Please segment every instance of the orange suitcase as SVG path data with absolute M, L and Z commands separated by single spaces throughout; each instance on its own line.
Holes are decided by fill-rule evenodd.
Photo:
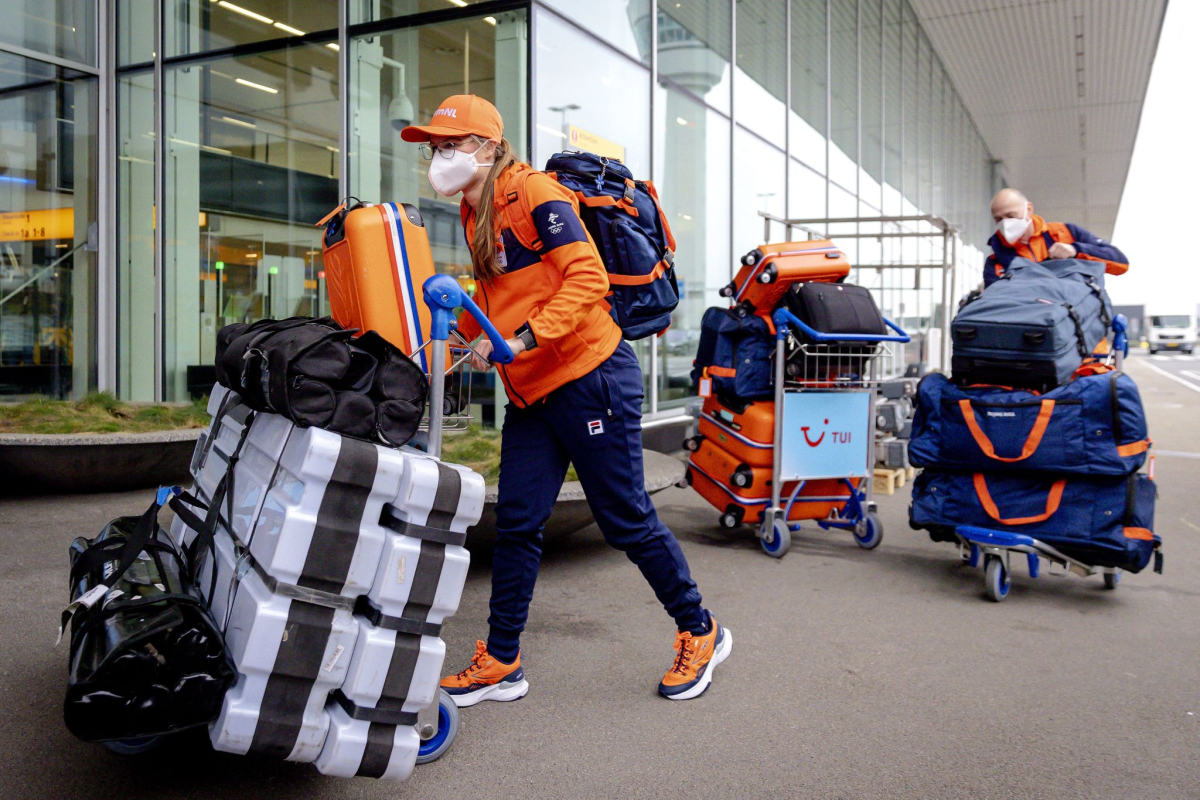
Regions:
M 705 399 L 698 423 L 698 435 L 684 442 L 685 449 L 695 451 L 703 440 L 708 439 L 749 467 L 754 468 L 770 468 L 773 462 L 774 402 L 769 400 L 749 403 L 741 413 L 723 406 L 715 395 Z
M 382 203 L 340 207 L 324 220 L 323 257 L 332 317 L 344 327 L 375 331 L 408 354 L 413 354 L 429 341 L 431 316 L 422 296 L 423 283 L 436 272 L 421 212 L 411 204 Z M 425 372 L 429 372 L 427 348 L 413 358 Z
M 723 527 L 733 528 L 740 524 L 758 524 L 771 503 L 771 467 L 750 469 L 707 439 L 703 440 L 689 459 L 688 481 L 697 492 L 722 513 L 720 521 Z M 828 518 L 835 510 L 841 513 L 849 496 L 849 488 L 842 480 L 834 479 L 806 480 L 791 508 L 788 518 L 792 521 Z M 785 507 L 797 484 L 793 482 L 784 485 L 781 501 Z
M 844 253 L 829 240 L 813 240 L 760 246 L 742 257 L 743 265 L 732 282 L 721 290 L 721 295 L 729 298 L 733 304 L 748 303 L 761 313 L 769 313 L 775 309 L 789 286 L 798 282 L 835 282 L 847 276 L 851 266 Z

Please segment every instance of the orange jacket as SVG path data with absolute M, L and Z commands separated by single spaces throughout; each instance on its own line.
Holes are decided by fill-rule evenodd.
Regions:
M 1080 226 L 1069 223 L 1046 222 L 1040 215 L 1032 216 L 1033 230 L 1028 243 L 1020 242 L 1015 246 L 1010 245 L 997 234 L 993 235 L 989 241 L 994 253 L 986 258 L 984 274 L 985 285 L 989 285 L 1003 276 L 1013 258 L 1020 256 L 1038 262 L 1046 260 L 1050 246 L 1054 243 L 1064 243 L 1073 245 L 1077 252 L 1077 258 L 1105 262 L 1107 274 L 1120 275 L 1130 268 L 1127 259 L 1120 250 Z
M 518 355 L 511 364 L 497 366 L 511 402 L 524 408 L 561 386 L 592 371 L 615 351 L 623 335 L 601 302 L 609 290 L 608 274 L 592 239 L 580 221 L 576 196 L 552 178 L 521 162 L 502 173 L 495 182 L 494 199 L 499 255 L 506 273 L 488 281 L 479 281 L 475 300 L 505 339 L 515 336 L 517 329 L 527 324 L 538 345 Z M 474 242 L 476 214 L 464 201 L 461 213 L 468 243 Z M 481 327 L 467 314 L 460 319 L 459 331 L 469 342 L 479 335 Z

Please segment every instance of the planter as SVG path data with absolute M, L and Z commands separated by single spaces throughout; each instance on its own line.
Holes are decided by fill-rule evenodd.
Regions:
M 189 483 L 188 465 L 201 429 L 119 434 L 0 434 L 0 494 L 88 493 L 125 491 L 165 484 Z
M 125 491 L 167 484 L 190 484 L 188 468 L 201 428 L 175 431 L 122 434 L 0 434 L 0 494 L 14 495 L 110 492 Z M 579 482 L 565 482 L 543 533 L 547 541 L 564 537 L 589 525 L 594 520 Z M 686 467 L 676 458 L 653 451 L 644 451 L 645 487 L 651 495 L 681 481 Z M 468 548 L 489 549 L 494 541 L 497 486 L 488 486 L 482 520 L 469 531 Z
M 593 517 L 584 495 L 581 484 L 577 482 L 568 482 L 563 485 L 551 515 L 545 526 L 543 537 L 548 541 L 565 537 L 593 523 Z M 684 463 L 669 455 L 647 450 L 644 454 L 645 485 L 648 492 L 653 494 L 676 484 L 683 479 L 686 469 Z M 490 549 L 495 539 L 495 506 L 497 499 L 497 487 L 488 485 L 484 511 L 479 523 L 469 530 L 467 547 L 473 551 Z

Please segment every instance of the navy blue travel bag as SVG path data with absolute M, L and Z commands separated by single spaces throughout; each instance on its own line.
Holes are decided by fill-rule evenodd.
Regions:
M 918 385 L 912 438 L 909 445 L 909 458 L 915 467 L 1025 473 L 1037 471 L 1070 475 L 1127 475 L 1138 470 L 1145 462 L 1150 445 L 1145 414 L 1137 387 L 1127 374 L 1098 366 L 1104 372 L 1082 376 L 1044 394 L 992 386 L 960 388 L 938 373 L 929 374 Z
M 739 309 L 712 307 L 707 309 L 702 319 L 700 340 L 691 376 L 695 390 L 699 392 L 701 380 L 707 378 L 712 379 L 711 394 L 748 401 L 773 397 L 773 360 L 775 349 L 775 340 L 765 320 L 757 315 L 739 313 Z
M 1027 534 L 1086 564 L 1138 572 L 1146 566 L 1162 541 L 1153 533 L 1156 484 L 1143 473 L 1122 477 L 1054 478 L 1025 475 L 992 475 L 925 470 L 916 477 L 910 514 L 912 525 L 938 533 L 962 524 Z
M 607 298 L 614 319 L 629 341 L 662 334 L 670 325 L 680 298 L 674 266 L 675 241 L 652 181 L 637 181 L 622 161 L 584 152 L 563 152 L 551 156 L 546 165 L 547 172 L 578 197 L 580 217 L 598 249 L 609 275 L 610 293 Z
M 1107 335 L 1112 318 L 1112 305 L 1104 289 L 1105 263 L 1080 259 L 1036 261 L 1016 257 L 1004 275 L 971 301 L 965 304 L 951 323 L 953 346 L 952 366 L 956 384 L 989 383 L 1044 391 L 1067 383 L 1085 358 L 1090 356 Z

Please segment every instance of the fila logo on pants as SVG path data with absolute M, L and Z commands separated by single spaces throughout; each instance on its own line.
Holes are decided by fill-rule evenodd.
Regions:
M 589 435 L 598 435 L 604 433 L 603 425 L 601 420 L 595 420 L 587 422 Z

